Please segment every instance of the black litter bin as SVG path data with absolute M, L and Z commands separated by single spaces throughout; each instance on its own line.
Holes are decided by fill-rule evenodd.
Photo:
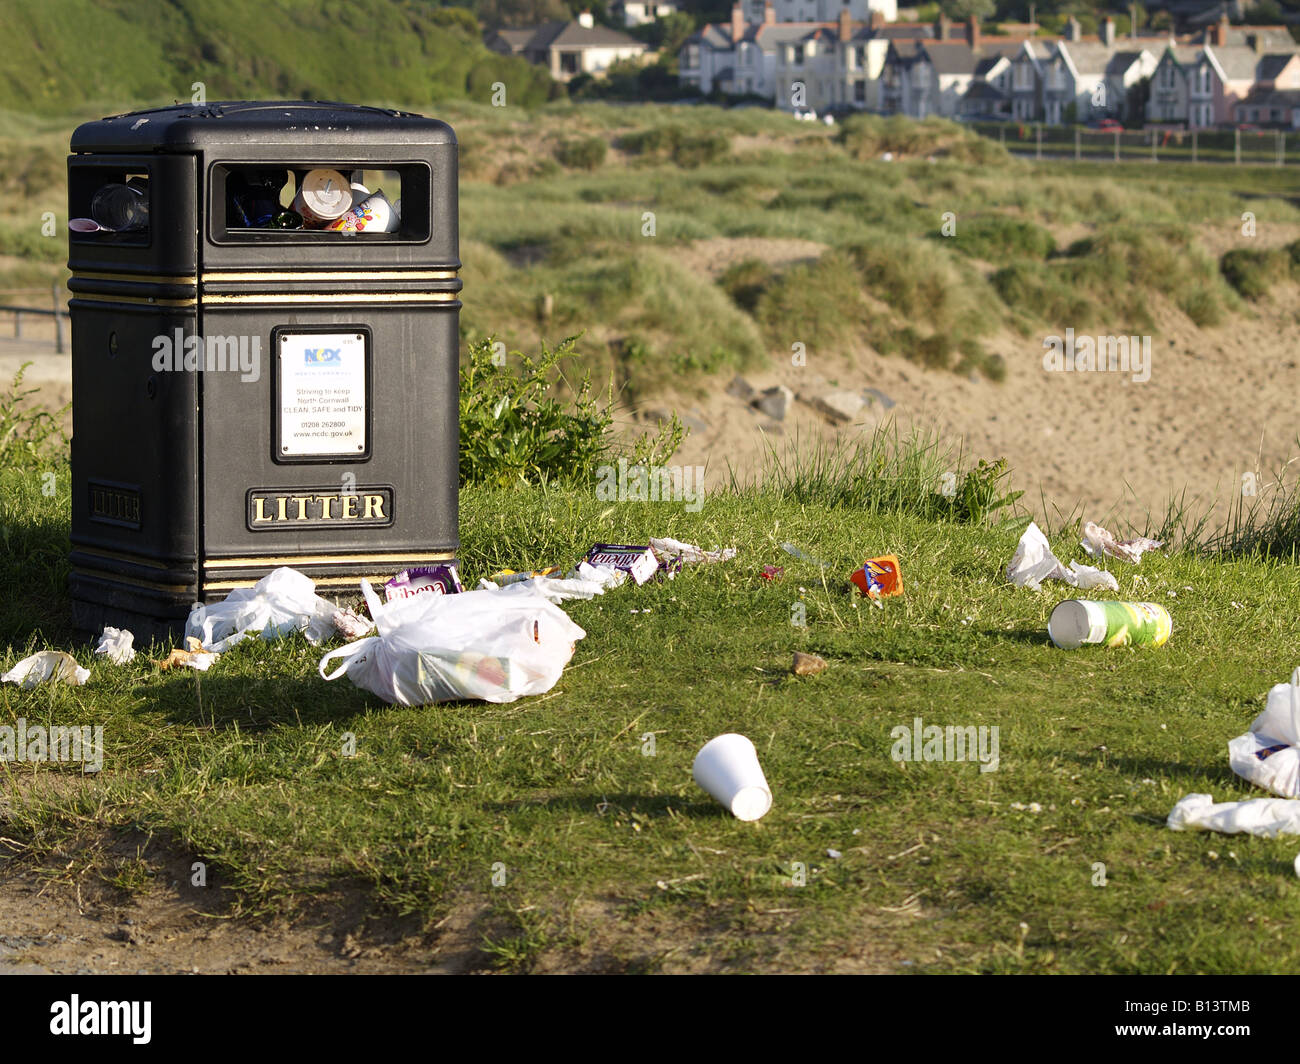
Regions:
M 449 125 L 420 115 L 333 103 L 235 102 L 142 111 L 83 124 L 74 132 L 68 161 L 73 381 L 71 588 L 75 627 L 96 633 L 104 624 L 130 627 L 139 635 L 178 631 L 193 602 L 220 599 L 282 565 L 312 576 L 322 594 L 356 592 L 360 577 L 388 577 L 405 568 L 452 562 L 458 548 L 458 319 L 457 144 Z

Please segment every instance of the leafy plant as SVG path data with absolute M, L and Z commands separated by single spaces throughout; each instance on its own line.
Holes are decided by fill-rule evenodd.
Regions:
M 66 450 L 68 440 L 60 427 L 59 420 L 69 407 L 52 414 L 48 410 L 24 408 L 25 401 L 38 392 L 35 388 L 24 389 L 22 385 L 23 378 L 31 362 L 25 362 L 18 371 L 8 391 L 0 391 L 0 468 L 31 467 L 49 457 L 57 450 Z
M 557 384 L 569 385 L 558 368 L 563 361 L 575 355 L 576 335 L 550 349 L 543 341 L 540 356 L 532 357 L 517 351 L 506 354 L 505 345 L 490 337 L 471 344 L 460 372 L 460 479 L 462 484 L 485 483 L 500 485 L 516 483 L 576 482 L 592 478 L 597 466 L 617 458 L 621 454 L 611 431 L 614 419 L 612 386 L 603 406 L 592 388 L 590 374 L 585 374 L 567 403 L 556 396 Z M 662 463 L 672 456 L 684 436 L 685 430 L 675 414 L 668 423 L 661 423 L 654 434 L 644 434 L 632 444 L 631 457 L 636 462 Z

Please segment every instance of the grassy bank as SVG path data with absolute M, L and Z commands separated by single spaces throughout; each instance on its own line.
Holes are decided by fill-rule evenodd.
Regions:
M 858 471 L 825 462 L 708 498 L 703 507 L 598 502 L 589 483 L 549 489 L 468 487 L 462 493 L 463 560 L 468 583 L 497 568 L 573 562 L 595 540 L 635 542 L 653 534 L 739 548 L 736 560 L 565 607 L 588 634 L 553 692 L 512 704 L 391 708 L 341 680 L 327 685 L 315 672 L 321 652 L 297 636 L 278 643 L 245 642 L 206 673 L 157 671 L 146 658 L 117 668 L 78 648 L 93 677 L 85 687 L 0 688 L 0 724 L 102 724 L 107 754 L 102 774 L 14 762 L 5 767 L 2 858 L 69 884 L 95 881 L 126 897 L 160 888 L 177 859 L 207 863 L 209 892 L 180 885 L 182 902 L 209 912 L 224 888 L 228 913 L 291 913 L 351 890 L 377 918 L 404 913 L 437 944 L 443 920 L 470 928 L 483 969 L 1039 972 L 1300 971 L 1300 952 L 1288 930 L 1296 898 L 1292 841 L 1171 834 L 1162 823 L 1176 799 L 1193 790 L 1224 799 L 1254 796 L 1227 768 L 1225 749 L 1295 664 L 1288 617 L 1300 583 L 1293 564 L 1186 552 L 1146 557 L 1138 569 L 1112 562 L 1121 596 L 1162 602 L 1174 614 L 1174 637 L 1164 649 L 1059 651 L 1046 642 L 1045 618 L 1069 589 L 1014 590 L 1002 576 L 1023 522 L 962 521 L 979 513 L 935 510 L 923 485 L 950 456 L 904 449 Z M 12 461 L 1 474 L 5 643 L 0 665 L 68 638 L 62 564 L 69 512 L 65 463 Z M 776 799 L 772 813 L 754 825 L 735 821 L 690 782 L 692 755 L 709 737 L 733 729 L 754 739 Z M 894 727 L 928 724 L 999 728 L 999 766 L 893 761 Z M 848 591 L 845 577 L 866 555 L 890 550 L 901 557 L 907 592 L 878 611 Z M 830 669 L 805 680 L 788 674 L 793 649 L 822 654 Z M 1053 536 L 1060 557 L 1079 558 L 1075 526 Z M 759 578 L 764 563 L 785 567 L 776 583 Z M 782 551 L 792 541 L 827 569 Z M 42 494 L 44 472 L 55 472 L 56 495 Z

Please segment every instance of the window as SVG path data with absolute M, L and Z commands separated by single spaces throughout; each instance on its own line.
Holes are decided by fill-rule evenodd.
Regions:
M 579 67 L 578 61 L 579 57 L 577 53 L 573 52 L 566 52 L 560 54 L 560 69 L 563 74 L 574 74 L 578 73 Z
M 854 83 L 854 102 L 860 104 L 865 104 L 866 100 L 866 85 L 864 80 L 856 80 Z
M 1015 63 L 1013 77 L 1013 83 L 1016 90 L 1027 90 L 1033 88 L 1033 72 L 1031 64 L 1025 61 Z
M 1162 88 L 1171 90 L 1174 86 L 1174 67 L 1172 62 L 1163 62 L 1158 73 L 1157 84 Z
M 1208 63 L 1204 63 L 1198 68 L 1197 75 L 1197 92 L 1203 94 L 1208 94 L 1210 91 L 1210 69 Z
M 855 61 L 858 68 L 865 69 L 867 65 L 867 48 L 860 46 L 855 49 Z
M 793 59 L 793 64 L 797 66 L 803 66 L 805 54 L 803 45 L 797 45 L 792 49 Z
M 1059 60 L 1053 64 L 1050 72 L 1049 83 L 1049 88 L 1053 90 L 1063 90 L 1065 87 L 1065 73 L 1064 66 Z
M 687 48 L 687 66 L 691 68 L 698 68 L 700 64 L 700 50 L 698 45 L 689 45 Z

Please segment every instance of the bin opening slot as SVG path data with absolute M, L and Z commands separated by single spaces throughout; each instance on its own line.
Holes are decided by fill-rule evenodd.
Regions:
M 369 240 L 427 240 L 429 235 L 429 169 L 425 164 L 396 164 L 382 169 L 353 164 L 226 163 L 212 167 L 212 238 L 217 242 L 284 240 L 328 241 L 357 237 Z
M 79 165 L 69 168 L 69 229 L 71 239 L 144 245 L 149 243 L 151 207 L 150 176 L 147 171 L 141 171 L 138 165 L 130 167 L 103 165 Z

